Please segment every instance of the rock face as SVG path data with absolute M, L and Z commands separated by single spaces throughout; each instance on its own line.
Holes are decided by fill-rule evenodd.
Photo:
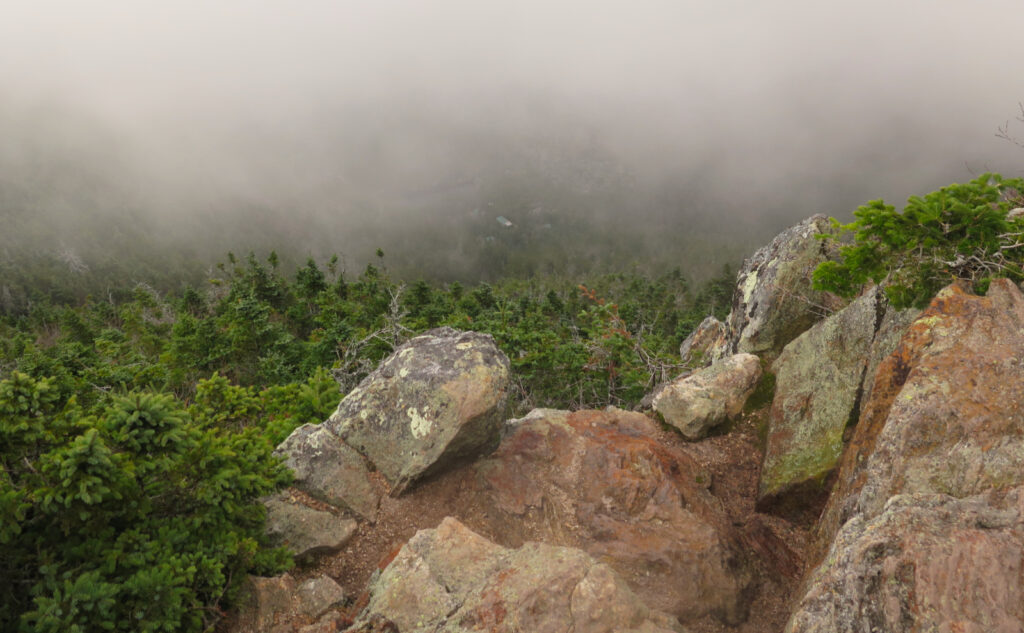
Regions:
M 355 520 L 337 516 L 329 512 L 312 508 L 293 498 L 286 492 L 265 500 L 264 504 L 267 508 L 267 518 L 266 531 L 276 543 L 286 546 L 300 559 L 337 550 L 344 546 L 353 536 L 358 525 Z
M 488 335 L 439 328 L 412 339 L 400 347 L 369 376 L 344 398 L 336 411 L 322 426 L 367 457 L 392 485 L 392 494 L 399 494 L 414 480 L 444 469 L 453 462 L 486 453 L 497 445 L 505 417 L 509 377 L 509 361 Z
M 818 527 L 812 560 L 825 560 L 808 581 L 802 604 L 790 621 L 790 631 L 858 631 L 877 626 L 878 630 L 1021 631 L 1022 558 L 1020 488 L 1024 483 L 1024 295 L 1008 280 L 994 280 L 986 296 L 972 296 L 964 285 L 946 287 L 906 332 L 893 353 L 881 363 L 854 434 L 842 458 L 837 481 Z M 849 613 L 852 625 L 827 614 Z M 872 608 L 865 606 L 876 600 L 884 601 Z
M 771 361 L 781 352 L 784 346 L 818 321 L 822 315 L 821 306 L 831 302 L 828 296 L 811 288 L 811 274 L 818 264 L 834 256 L 826 243 L 814 236 L 830 232 L 831 228 L 828 218 L 823 215 L 816 215 L 781 233 L 767 246 L 759 250 L 743 264 L 737 279 L 737 285 L 728 322 L 727 344 L 712 355 L 716 357 L 739 353 L 752 353 Z
M 285 463 L 294 473 L 296 487 L 315 498 L 366 520 L 373 520 L 380 501 L 380 494 L 370 477 L 370 473 L 363 457 L 340 439 L 323 425 L 306 424 L 298 428 L 276 449 L 275 453 L 286 457 Z
M 1024 483 L 1024 295 L 1009 280 L 994 280 L 986 297 L 972 295 L 964 286 L 955 285 L 945 288 L 906 332 L 893 354 L 882 362 L 877 371 L 870 400 L 866 403 L 850 444 L 843 456 L 840 475 L 818 530 L 826 542 L 845 521 L 857 514 L 877 516 L 890 496 L 907 493 L 943 493 L 959 498 Z
M 534 543 L 512 550 L 501 547 L 474 533 L 454 519 L 445 519 L 436 529 L 419 531 L 402 549 L 371 586 L 369 603 L 353 627 L 359 631 L 374 619 L 390 621 L 401 633 L 473 631 L 487 630 L 496 633 L 566 631 L 581 633 L 665 633 L 681 630 L 670 616 L 649 610 L 610 569 L 579 550 Z
M 664 417 L 665 421 L 678 429 L 688 439 L 695 440 L 704 437 L 710 429 L 738 415 L 749 397 L 757 387 L 762 371 L 759 359 L 751 354 L 738 354 L 719 361 L 710 366 L 669 384 L 654 398 L 653 408 Z
M 787 633 L 858 633 L 865 631 L 908 633 L 915 631 L 943 631 L 1021 633 L 1024 626 L 1024 488 L 1017 488 L 1003 498 L 989 499 L 980 496 L 958 499 L 945 495 L 919 494 L 893 496 L 878 516 L 869 520 L 859 515 L 843 525 L 825 561 L 812 577 L 810 591 L 804 596 L 786 629 Z
M 725 346 L 727 331 L 726 325 L 713 316 L 707 316 L 698 326 L 682 343 L 680 347 L 680 356 L 683 363 L 691 363 L 697 366 L 705 366 L 712 363 L 714 351 Z
M 838 465 L 843 446 L 843 437 L 847 427 L 856 422 L 865 392 L 865 382 L 872 382 L 878 363 L 893 351 L 901 334 L 919 312 L 913 310 L 900 312 L 890 308 L 883 293 L 876 287 L 839 312 L 820 322 L 788 344 L 773 365 L 776 375 L 776 390 L 768 420 L 769 428 L 758 494 L 759 505 L 765 509 L 787 504 L 787 496 L 799 497 L 798 502 L 805 503 L 809 495 L 821 495 L 826 491 L 822 484 Z
M 496 452 L 476 467 L 484 492 L 480 504 L 491 509 L 494 536 L 501 542 L 515 544 L 517 537 L 579 548 L 612 567 L 650 607 L 679 616 L 684 622 L 710 614 L 732 624 L 745 619 L 751 575 L 746 562 L 737 554 L 736 535 L 718 499 L 709 494 L 710 477 L 689 454 L 669 448 L 654 439 L 658 427 L 646 416 L 614 409 L 576 412 L 537 410 L 517 423 Z

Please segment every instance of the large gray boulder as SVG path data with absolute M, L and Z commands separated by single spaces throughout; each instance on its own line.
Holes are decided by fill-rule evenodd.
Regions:
M 392 486 L 391 494 L 398 495 L 412 482 L 444 469 L 453 463 L 489 452 L 497 445 L 505 418 L 510 377 L 509 362 L 488 334 L 461 332 L 446 327 L 433 330 L 412 339 L 400 347 L 341 401 L 337 410 L 322 426 L 369 459 Z
M 941 291 L 902 337 L 894 352 L 878 366 L 871 393 L 841 460 L 837 478 L 811 544 L 810 561 L 821 563 L 806 582 L 800 607 L 790 622 L 790 631 L 930 630 L 969 631 L 1022 631 L 1021 617 L 1024 547 L 1020 531 L 1020 489 L 1024 484 L 1024 294 L 1007 279 L 993 280 L 986 296 L 974 296 L 967 285 L 956 284 Z M 828 613 L 852 617 L 851 624 Z
M 728 331 L 726 344 L 712 355 L 716 358 L 731 354 L 742 353 L 756 354 L 770 361 L 777 357 L 785 345 L 809 328 L 824 316 L 824 306 L 833 304 L 833 299 L 824 293 L 811 289 L 811 276 L 817 265 L 835 256 L 830 243 L 815 236 L 833 231 L 828 218 L 819 214 L 787 229 L 745 261 L 737 277 L 737 284 L 727 325 Z
M 381 494 L 371 477 L 370 470 L 361 455 L 342 441 L 324 425 L 307 424 L 298 428 L 276 449 L 275 454 L 286 457 L 285 464 L 293 471 L 295 487 L 317 499 L 365 520 L 373 521 L 380 501 Z
M 601 564 L 580 550 L 529 542 L 517 550 L 503 548 L 474 533 L 455 519 L 447 518 L 435 529 L 418 531 L 369 588 L 369 603 L 353 626 L 357 631 L 373 620 L 390 622 L 402 633 L 485 631 L 500 633 L 571 631 L 578 633 L 668 633 L 682 630 L 671 616 L 648 609 L 607 565 Z
M 288 547 L 295 555 L 297 559 L 307 559 L 316 555 L 337 551 L 352 539 L 357 528 L 357 522 L 353 519 L 339 516 L 327 511 L 308 506 L 285 491 L 263 501 L 267 511 L 266 532 L 276 544 Z
M 759 358 L 751 354 L 738 354 L 719 361 L 706 368 L 694 372 L 676 380 L 663 388 L 653 400 L 653 409 L 661 414 L 666 422 L 679 430 L 686 439 L 695 440 L 705 437 L 711 429 L 737 416 L 742 410 L 747 400 L 756 388 L 762 374 Z
M 786 346 L 772 367 L 776 373 L 776 390 L 768 418 L 769 428 L 757 499 L 762 508 L 802 503 L 827 491 L 822 485 L 839 464 L 846 429 L 856 423 L 862 400 L 870 396 L 870 386 L 879 362 L 895 349 L 900 336 L 920 312 L 916 310 L 896 311 L 890 307 L 882 291 L 876 286 L 844 309 L 815 325 Z

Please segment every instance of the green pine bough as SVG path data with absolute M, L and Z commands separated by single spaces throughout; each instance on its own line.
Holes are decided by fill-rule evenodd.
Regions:
M 87 413 L 74 398 L 63 398 L 52 380 L 16 372 L 0 382 L 0 596 L 0 630 L 24 633 L 195 632 L 212 630 L 224 605 L 247 572 L 277 573 L 291 564 L 287 551 L 270 546 L 264 534 L 265 509 L 258 499 L 287 485 L 292 477 L 256 429 L 225 430 L 202 418 L 203 411 L 188 412 L 172 395 L 129 391 Z
M 819 265 L 813 275 L 814 287 L 847 298 L 856 297 L 867 283 L 880 284 L 894 308 L 924 307 L 939 290 L 955 280 L 967 280 L 977 292 L 985 292 L 991 279 L 1003 277 L 1019 282 L 1024 280 L 1024 218 L 1009 211 L 1024 206 L 1024 180 L 1004 178 L 997 174 L 986 173 L 967 183 L 950 185 L 923 196 L 912 196 L 901 213 L 881 200 L 872 200 L 854 211 L 855 221 L 844 225 L 832 218 L 836 232 L 820 238 L 839 242 L 840 261 L 828 261 Z

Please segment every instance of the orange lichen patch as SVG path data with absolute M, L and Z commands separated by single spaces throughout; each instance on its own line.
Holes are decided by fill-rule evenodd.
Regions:
M 504 585 L 516 572 L 512 567 L 501 571 L 489 579 L 488 586 L 480 595 L 480 604 L 463 616 L 460 620 L 459 625 L 470 630 L 487 631 L 504 630 L 499 626 L 503 624 L 508 614 L 506 602 L 500 591 L 500 587 Z
M 382 571 L 390 565 L 398 555 L 404 546 L 404 543 L 396 546 L 381 558 L 377 565 L 378 569 Z

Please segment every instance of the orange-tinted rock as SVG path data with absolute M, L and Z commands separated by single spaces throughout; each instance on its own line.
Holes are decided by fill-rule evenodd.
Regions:
M 435 529 L 418 531 L 371 585 L 369 603 L 355 624 L 355 631 L 376 619 L 385 619 L 403 633 L 478 631 L 501 633 L 573 631 L 577 633 L 673 633 L 681 630 L 671 616 L 648 609 L 613 571 L 578 549 L 529 542 L 516 550 L 499 547 L 449 517 Z
M 687 620 L 713 614 L 730 623 L 745 619 L 750 573 L 737 551 L 733 531 L 718 500 L 708 493 L 709 477 L 688 454 L 665 446 L 652 439 L 657 429 L 649 418 L 638 414 L 611 409 L 604 411 L 536 411 L 518 423 L 493 456 L 476 467 L 485 492 L 483 503 L 491 504 L 497 514 L 493 525 L 498 540 L 508 544 L 527 530 L 526 538 L 580 548 L 611 566 L 648 605 Z
M 1022 633 L 1024 624 L 1024 489 L 1018 488 L 1003 499 L 978 496 L 960 500 L 946 495 L 919 494 L 894 496 L 879 515 L 869 520 L 858 515 L 843 526 L 824 562 L 815 574 L 787 627 L 787 633 L 832 633 L 945 631 L 971 633 Z
M 994 280 L 986 296 L 971 295 L 965 286 L 953 285 L 943 290 L 907 331 L 894 352 L 878 366 L 869 400 L 864 406 L 853 437 L 843 456 L 838 480 L 818 528 L 817 553 L 819 557 L 844 522 L 856 514 L 876 515 L 890 496 L 901 493 L 932 492 L 961 497 L 1024 483 L 1024 295 L 1008 279 Z
M 822 562 L 805 580 L 804 594 L 787 630 L 796 633 L 873 630 L 888 631 L 1024 631 L 1024 538 L 1021 495 L 1024 482 L 1024 295 L 1008 280 L 994 280 L 986 296 L 974 296 L 962 284 L 945 288 L 907 331 L 894 352 L 881 363 L 853 437 L 842 458 L 838 479 L 817 531 L 812 559 Z

